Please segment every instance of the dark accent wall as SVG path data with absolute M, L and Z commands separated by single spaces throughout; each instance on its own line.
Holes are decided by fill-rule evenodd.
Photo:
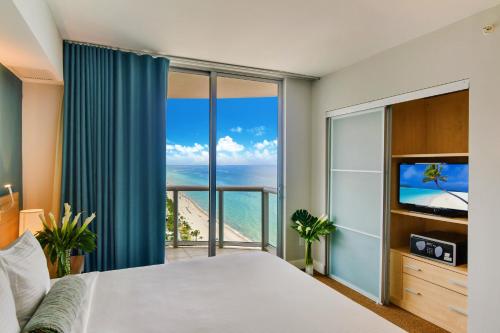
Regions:
M 13 191 L 20 193 L 19 203 L 22 202 L 21 196 L 22 190 L 22 82 L 6 68 L 0 64 L 0 196 L 9 192 L 3 186 L 9 183 L 13 185 Z

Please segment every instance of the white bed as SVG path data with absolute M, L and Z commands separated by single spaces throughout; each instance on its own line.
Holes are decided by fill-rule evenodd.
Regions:
M 396 326 L 300 271 L 277 257 L 264 253 L 248 253 L 193 260 L 162 265 L 82 275 L 90 286 L 88 296 L 84 302 L 84 310 L 73 327 L 72 333 L 88 333 L 187 332 L 222 333 L 268 332 L 307 333 L 319 332 L 352 333 L 381 333 L 404 332 Z

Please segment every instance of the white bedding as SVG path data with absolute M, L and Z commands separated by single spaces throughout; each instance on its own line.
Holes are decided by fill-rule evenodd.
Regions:
M 242 333 L 282 332 L 293 333 L 333 332 L 338 333 L 390 333 L 403 331 L 391 323 L 300 271 L 277 257 L 264 253 L 248 253 L 200 259 L 161 265 L 91 274 L 85 277 L 92 287 L 86 300 L 89 311 L 82 311 L 72 333 L 105 333 L 172 332 L 179 333 L 192 332 L 215 333 L 227 332 Z

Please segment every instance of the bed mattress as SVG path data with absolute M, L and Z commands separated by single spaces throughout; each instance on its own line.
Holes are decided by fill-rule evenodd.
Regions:
M 169 264 L 89 274 L 84 275 L 90 287 L 82 312 L 73 329 L 72 333 L 109 333 L 168 332 L 184 333 L 201 332 L 208 333 L 235 332 L 248 333 L 264 332 L 311 333 L 315 332 L 356 333 L 382 333 L 403 332 L 401 329 L 311 277 L 305 274 L 285 261 L 267 253 L 257 252 L 198 259 Z

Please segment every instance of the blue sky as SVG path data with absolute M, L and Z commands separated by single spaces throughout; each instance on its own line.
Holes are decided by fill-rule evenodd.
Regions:
M 463 192 L 468 192 L 468 164 L 442 164 L 442 175 L 448 178 L 446 182 L 440 182 L 440 185 L 444 188 L 450 191 Z M 428 164 L 400 164 L 400 184 L 406 187 L 437 189 L 436 185 L 433 182 L 423 183 L 423 174 Z
M 256 97 L 254 98 L 234 98 L 218 99 L 217 111 L 217 154 L 218 164 L 231 165 L 276 165 L 277 149 L 278 97 Z M 208 164 L 208 139 L 209 131 L 208 127 L 209 99 L 168 99 L 166 107 L 167 111 L 167 164 Z

